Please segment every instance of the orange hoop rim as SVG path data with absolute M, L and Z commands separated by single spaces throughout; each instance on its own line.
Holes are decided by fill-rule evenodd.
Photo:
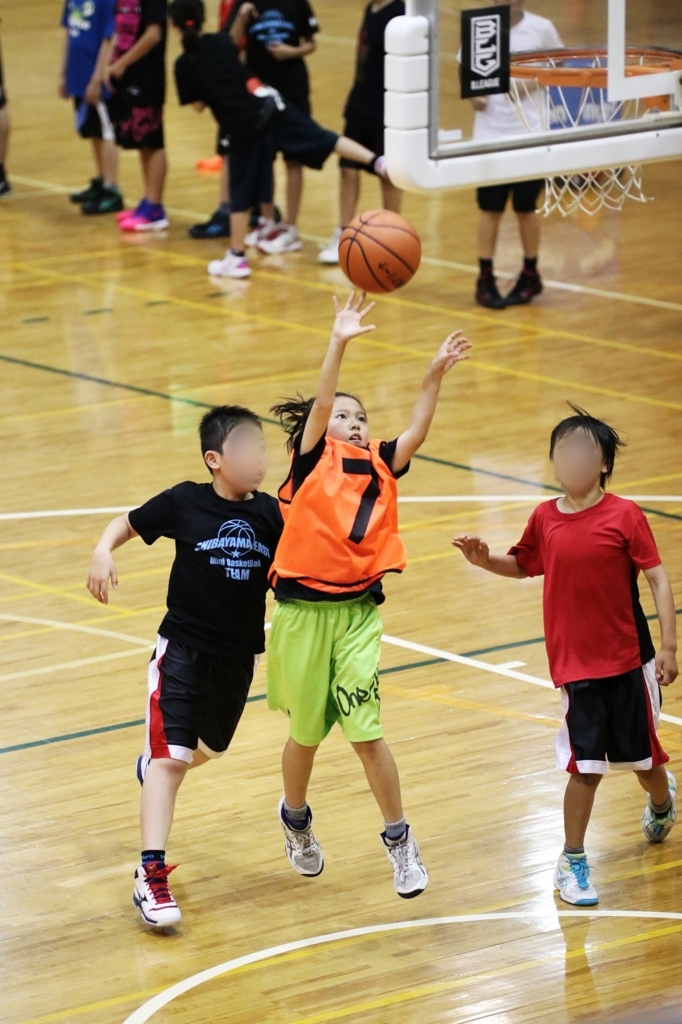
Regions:
M 565 67 L 562 62 L 574 60 L 595 60 L 608 57 L 607 47 L 592 47 L 538 50 L 511 54 L 511 78 L 534 80 L 544 87 L 570 87 L 603 89 L 607 87 L 608 68 L 604 66 L 590 67 Z M 625 53 L 625 73 L 626 77 L 682 70 L 682 52 L 660 47 L 627 47 Z

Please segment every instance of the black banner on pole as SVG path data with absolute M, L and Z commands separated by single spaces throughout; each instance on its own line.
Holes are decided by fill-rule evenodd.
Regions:
M 510 84 L 510 8 L 508 4 L 461 11 L 461 95 L 462 99 L 509 92 Z

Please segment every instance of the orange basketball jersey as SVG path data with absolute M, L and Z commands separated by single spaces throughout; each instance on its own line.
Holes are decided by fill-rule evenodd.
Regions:
M 278 494 L 285 526 L 276 551 L 270 577 L 273 587 L 279 579 L 293 579 L 310 588 L 332 594 L 365 590 L 387 572 L 401 572 L 406 564 L 406 550 L 398 532 L 397 497 L 397 480 L 378 452 L 382 441 L 374 440 L 367 449 L 327 437 L 323 452 L 317 464 L 294 494 L 292 470 L 280 488 Z

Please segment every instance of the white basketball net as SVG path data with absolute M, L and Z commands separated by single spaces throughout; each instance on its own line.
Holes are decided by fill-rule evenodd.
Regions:
M 608 102 L 605 89 L 577 85 L 569 87 L 558 86 L 546 87 L 533 78 L 512 77 L 510 91 L 506 96 L 511 108 L 528 132 L 556 130 L 593 124 L 606 124 L 623 120 L 653 115 L 640 100 Z M 621 210 L 628 199 L 643 203 L 650 199 L 643 193 L 641 164 L 546 178 L 545 198 L 542 210 L 545 217 L 556 211 L 565 217 L 580 209 L 591 217 L 603 209 Z M 550 54 L 541 54 L 537 65 L 545 69 L 558 66 Z M 592 67 L 601 67 L 605 61 L 604 57 L 594 54 Z

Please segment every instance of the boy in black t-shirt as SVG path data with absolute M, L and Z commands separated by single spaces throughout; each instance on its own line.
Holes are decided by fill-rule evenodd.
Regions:
M 388 23 L 394 18 L 405 14 L 404 0 L 374 0 L 366 6 L 358 37 L 355 78 L 344 109 L 345 126 L 343 134 L 379 154 L 384 154 L 384 86 L 385 34 Z M 319 263 L 338 264 L 338 245 L 343 228 L 348 225 L 355 215 L 360 193 L 359 167 L 356 162 L 342 157 L 339 162 L 340 168 L 339 224 L 327 246 L 318 254 Z M 381 183 L 383 209 L 400 212 L 402 191 L 386 178 Z
M 165 847 L 170 832 L 177 793 L 188 769 L 222 755 L 229 745 L 243 711 L 258 658 L 264 649 L 264 623 L 268 573 L 283 525 L 277 499 L 257 490 L 266 470 L 266 453 L 260 420 L 252 411 L 234 405 L 212 408 L 200 422 L 201 453 L 213 479 L 211 484 L 181 483 L 152 498 L 142 506 L 114 519 L 106 528 L 95 550 L 86 586 L 97 600 L 107 605 L 109 579 L 116 590 L 119 576 L 111 552 L 137 535 L 150 545 L 163 535 L 175 540 L 176 552 L 169 579 L 166 616 L 160 626 L 156 648 L 149 664 L 146 749 L 137 762 L 138 780 L 143 783 L 141 803 L 142 862 L 135 872 L 133 900 L 146 924 L 159 929 L 174 924 L 182 917 L 168 886 L 168 875 L 174 866 L 165 864 Z
M 278 90 L 284 100 L 309 117 L 311 113 L 309 77 L 305 59 L 317 49 L 314 37 L 320 28 L 309 0 L 255 0 L 233 6 L 224 26 L 238 46 L 245 37 L 247 66 L 251 72 L 265 83 Z M 261 217 L 257 228 L 248 239 L 248 244 L 254 244 L 268 254 L 298 251 L 303 247 L 296 226 L 303 191 L 303 166 L 294 153 L 284 150 L 283 155 L 287 172 L 285 219 L 278 224 L 271 218 Z

